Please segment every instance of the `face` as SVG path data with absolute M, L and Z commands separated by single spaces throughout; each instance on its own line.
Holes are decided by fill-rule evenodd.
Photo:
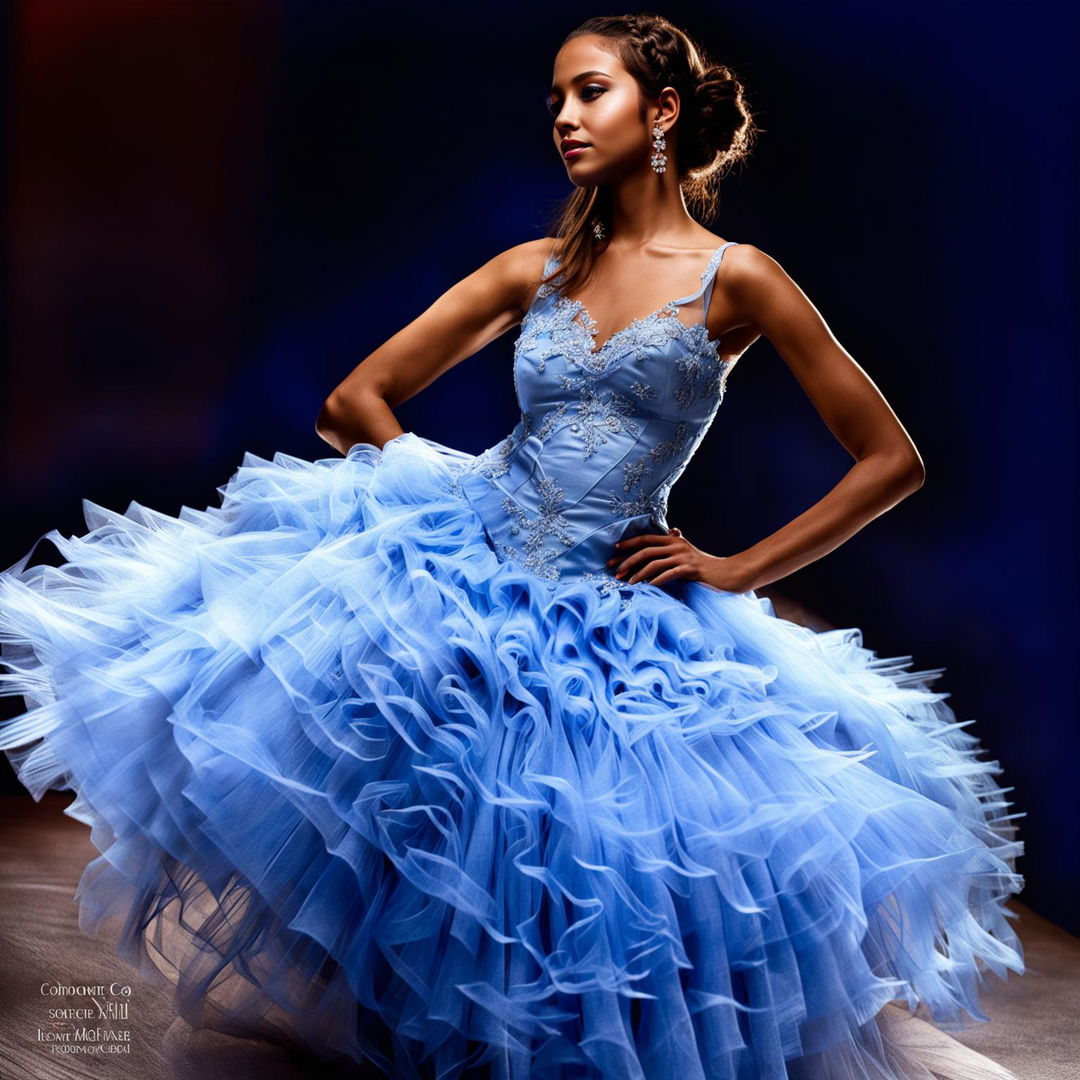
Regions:
M 674 115 L 669 104 L 649 103 L 643 98 L 639 86 L 614 53 L 600 46 L 604 39 L 594 34 L 573 39 L 560 49 L 555 60 L 552 86 L 547 103 L 554 120 L 553 139 L 571 180 L 579 186 L 593 186 L 613 181 L 648 169 L 652 151 L 652 122 L 658 116 L 666 132 Z M 585 147 L 568 151 L 563 147 L 566 139 Z

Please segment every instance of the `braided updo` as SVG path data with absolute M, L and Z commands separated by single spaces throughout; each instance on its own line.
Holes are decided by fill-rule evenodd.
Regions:
M 716 217 L 719 201 L 719 181 L 734 165 L 748 157 L 757 133 L 743 84 L 730 66 L 715 62 L 686 33 L 658 14 L 648 12 L 616 16 L 601 16 L 588 19 L 567 35 L 562 44 L 589 34 L 608 39 L 604 44 L 637 82 L 644 96 L 654 100 L 666 86 L 677 90 L 680 102 L 674 166 L 689 212 L 704 224 Z M 581 281 L 593 259 L 596 245 L 591 235 L 592 226 L 608 216 L 604 192 L 591 188 L 579 188 L 564 202 L 553 232 L 563 239 L 565 281 Z

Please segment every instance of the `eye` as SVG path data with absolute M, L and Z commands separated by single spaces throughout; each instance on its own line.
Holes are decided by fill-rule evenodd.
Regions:
M 606 92 L 607 88 L 598 84 L 588 84 L 582 88 L 580 96 L 586 102 L 594 100 L 599 96 Z M 556 116 L 561 108 L 562 104 L 561 99 L 548 99 L 545 103 L 546 109 L 552 116 Z

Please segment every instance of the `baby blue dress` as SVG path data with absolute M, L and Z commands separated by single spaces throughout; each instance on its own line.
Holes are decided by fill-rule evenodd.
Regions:
M 626 584 L 605 567 L 620 537 L 665 530 L 668 495 L 716 416 L 729 370 L 704 323 L 724 244 L 707 262 L 699 288 L 598 343 L 592 314 L 552 283 L 540 286 L 514 346 L 514 378 L 521 416 L 505 440 L 475 456 L 411 433 L 321 460 L 245 455 L 214 507 L 168 515 L 134 503 L 121 515 L 84 500 L 86 535 L 47 534 L 65 565 L 28 567 L 29 555 L 0 574 L 1 692 L 24 697 L 27 710 L 2 725 L 0 744 L 35 799 L 50 787 L 76 793 L 66 813 L 89 825 L 98 851 L 77 887 L 81 927 L 89 933 L 115 917 L 120 955 L 176 985 L 176 1009 L 193 1024 L 273 1034 L 371 1077 L 637 1080 L 901 1080 L 874 1016 L 889 1001 L 925 1006 L 946 1029 L 985 1019 L 977 999 L 985 972 L 1023 971 L 1022 950 L 1004 902 L 1024 884 L 1014 868 L 1022 847 L 1000 772 L 930 682 L 943 670 L 912 672 L 911 657 L 878 658 L 855 628 L 815 632 L 778 617 L 767 599 L 688 581 Z

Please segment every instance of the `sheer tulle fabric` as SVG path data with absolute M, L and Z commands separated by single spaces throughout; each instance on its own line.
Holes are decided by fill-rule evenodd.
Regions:
M 984 972 L 1022 971 L 1021 950 L 1003 902 L 1021 886 L 1010 806 L 975 741 L 908 658 L 877 659 L 854 629 L 817 634 L 776 617 L 767 600 L 687 582 L 603 592 L 585 581 L 553 586 L 492 552 L 480 518 L 449 482 L 469 456 L 408 432 L 379 449 L 358 443 L 343 460 L 245 456 L 215 508 L 169 516 L 133 503 L 123 515 L 87 502 L 85 536 L 47 535 L 67 560 L 62 568 L 16 564 L 0 577 L 5 694 L 23 694 L 29 711 L 4 724 L 0 742 L 35 798 L 52 786 L 78 793 L 67 813 L 89 825 L 100 853 L 78 885 L 81 924 L 88 933 L 117 918 L 121 952 L 148 973 L 167 972 L 190 1023 L 291 1037 L 320 1055 L 373 1063 L 391 1077 L 583 1077 L 700 1080 L 900 1079 L 905 1067 L 875 1018 L 887 1002 L 924 1003 L 946 1029 L 984 1018 L 977 1001 Z

